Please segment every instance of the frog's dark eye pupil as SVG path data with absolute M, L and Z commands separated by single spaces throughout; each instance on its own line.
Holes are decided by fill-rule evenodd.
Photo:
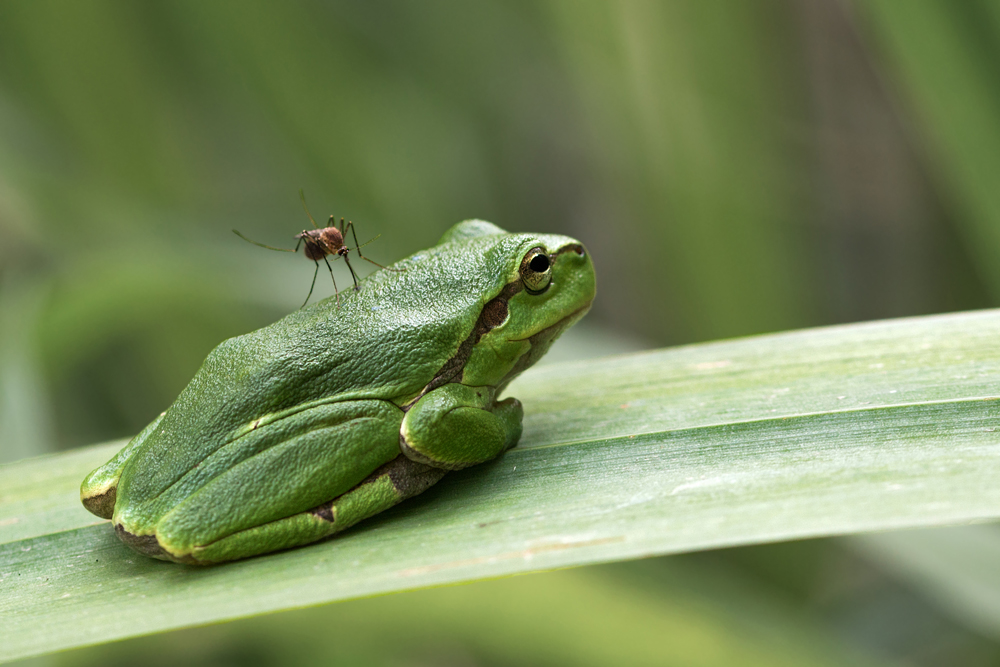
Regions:
M 522 283 L 529 294 L 538 295 L 546 291 L 551 283 L 552 278 L 551 265 L 551 260 L 543 247 L 537 247 L 530 250 L 524 257 L 520 266 L 520 271 Z
M 534 257 L 529 264 L 529 268 L 536 273 L 542 273 L 548 270 L 550 263 L 547 255 L 541 254 Z

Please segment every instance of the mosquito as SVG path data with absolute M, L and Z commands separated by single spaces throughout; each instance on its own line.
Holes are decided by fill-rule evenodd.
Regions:
M 235 229 L 231 230 L 241 238 L 255 245 L 268 249 L 285 252 L 297 252 L 300 246 L 304 246 L 304 256 L 315 262 L 315 270 L 308 295 L 300 308 L 305 307 L 313 293 L 321 259 L 326 263 L 334 286 L 338 308 L 340 303 L 339 293 L 328 256 L 334 255 L 334 261 L 342 256 L 352 276 L 355 291 L 359 289 L 358 278 L 349 260 L 349 253 L 354 249 L 360 258 L 380 268 L 393 271 L 400 271 L 382 265 L 364 256 L 359 249 L 378 239 L 380 234 L 363 244 L 359 244 L 353 222 L 341 220 L 338 228 L 334 215 L 330 216 L 327 227 L 320 228 L 311 214 L 306 204 L 304 192 L 300 190 L 300 197 L 304 209 L 313 227 L 311 230 L 304 230 L 295 236 L 297 242 L 294 249 L 274 247 L 250 239 Z M 355 242 L 355 248 L 350 248 L 343 242 L 349 229 Z

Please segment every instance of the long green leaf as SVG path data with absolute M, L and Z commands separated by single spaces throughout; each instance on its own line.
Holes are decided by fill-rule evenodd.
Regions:
M 192 625 L 389 592 L 546 569 L 724 546 L 906 527 L 930 526 L 1000 518 L 1000 347 L 1000 311 L 985 311 L 803 331 L 538 368 L 524 376 L 509 392 L 524 399 L 527 413 L 523 443 L 496 462 L 451 475 L 425 494 L 334 539 L 305 548 L 221 566 L 200 569 L 148 560 L 125 549 L 105 522 L 97 523 L 78 506 L 75 486 L 90 467 L 106 458 L 117 444 L 0 467 L 0 658 L 7 659 Z

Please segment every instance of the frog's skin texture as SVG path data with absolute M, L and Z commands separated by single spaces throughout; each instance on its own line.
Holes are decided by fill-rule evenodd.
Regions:
M 270 326 L 221 343 L 174 403 L 105 465 L 91 473 L 81 485 L 81 500 L 88 510 L 111 521 L 124 543 L 147 556 L 186 563 L 217 563 L 301 545 L 326 537 L 425 490 L 448 472 L 492 459 L 516 444 L 521 432 L 522 408 L 517 399 L 496 400 L 510 381 L 542 356 L 557 336 L 587 313 L 596 292 L 592 260 L 578 240 L 556 235 L 512 234 L 484 221 L 465 221 L 450 229 L 438 244 L 368 277 L 338 305 L 332 297 L 296 312 Z

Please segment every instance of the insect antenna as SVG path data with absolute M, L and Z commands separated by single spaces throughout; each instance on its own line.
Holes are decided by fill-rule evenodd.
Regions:
M 264 244 L 250 239 L 234 228 L 232 231 L 238 236 L 244 240 L 260 247 L 277 251 L 288 252 L 297 252 L 298 248 L 298 243 L 295 249 L 291 249 L 275 247 Z
M 308 209 L 304 195 L 304 190 L 300 188 L 299 192 L 301 201 L 304 209 L 314 229 L 320 229 L 318 225 Z
M 361 248 L 366 246 L 373 242 L 379 238 L 380 238 L 381 234 L 379 234 L 367 241 L 363 244 L 356 245 L 355 249 Z

